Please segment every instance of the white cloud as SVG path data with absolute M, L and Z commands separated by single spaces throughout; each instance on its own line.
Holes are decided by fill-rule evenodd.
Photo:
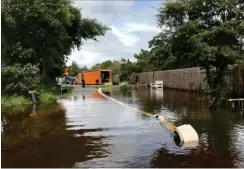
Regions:
M 123 46 L 134 47 L 136 43 L 141 39 L 137 37 L 124 32 L 120 31 L 114 26 L 113 25 L 111 26 L 112 32 L 113 34 L 118 37 L 119 41 L 123 43 L 125 45 Z
M 139 23 L 133 22 L 131 23 L 123 23 L 124 27 L 123 29 L 127 32 L 129 33 L 132 32 L 156 32 L 156 33 L 160 32 L 160 30 L 157 26 L 156 28 L 156 25 L 151 25 L 143 23 Z
M 107 32 L 105 36 L 98 37 L 98 42 L 89 40 L 82 46 L 80 51 L 74 50 L 69 57 L 70 59 L 68 65 L 73 60 L 79 63 L 77 64 L 91 66 L 96 63 L 102 62 L 106 60 L 119 60 L 123 58 L 133 60 L 134 53 L 138 53 L 142 49 L 148 49 L 148 41 L 160 31 L 156 26 L 156 18 L 155 16 L 157 11 L 150 7 L 154 4 L 159 4 L 159 1 L 104 1 L 100 0 L 98 1 L 92 0 L 94 1 L 75 1 L 75 6 L 82 8 L 81 12 L 83 17 L 96 18 L 101 21 L 108 26 L 111 25 L 111 30 Z
M 98 53 L 91 50 L 82 50 L 78 51 L 78 49 L 74 49 L 72 55 L 71 55 L 69 60 L 67 64 L 70 65 L 71 65 L 72 61 L 76 61 L 80 66 L 85 66 L 85 65 L 89 67 L 93 66 L 95 64 L 103 61 L 105 59 L 103 58 L 111 59 L 111 57 L 105 56 L 101 53 Z

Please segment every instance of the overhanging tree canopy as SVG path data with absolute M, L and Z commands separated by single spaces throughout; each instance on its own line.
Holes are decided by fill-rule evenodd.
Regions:
M 15 63 L 19 63 L 24 65 L 27 63 L 38 65 L 41 70 L 42 77 L 49 76 L 54 77 L 62 73 L 67 57 L 75 47 L 79 48 L 85 40 L 91 39 L 96 40 L 97 35 L 98 36 L 104 35 L 108 28 L 94 19 L 83 18 L 79 9 L 74 7 L 70 0 L 2 0 L 2 60 L 6 66 Z

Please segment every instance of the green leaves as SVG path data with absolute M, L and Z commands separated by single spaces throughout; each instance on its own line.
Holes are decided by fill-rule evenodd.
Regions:
M 81 70 L 78 64 L 74 61 L 73 61 L 71 65 L 69 67 L 69 71 L 71 76 L 77 76 L 78 74 Z
M 169 68 L 173 65 L 179 68 L 179 63 L 187 67 L 198 66 L 198 65 L 206 70 L 208 82 L 210 88 L 216 90 L 217 93 L 222 93 L 220 86 L 223 88 L 224 84 L 224 75 L 228 68 L 228 66 L 244 60 L 243 48 L 244 30 L 244 25 L 243 21 L 244 15 L 243 11 L 244 7 L 243 1 L 239 0 L 215 0 L 211 1 L 205 0 L 178 0 L 174 1 L 166 2 L 159 10 L 157 17 L 159 27 L 164 28 L 171 28 L 168 30 L 162 31 L 149 42 L 149 45 L 152 49 L 152 57 L 156 58 L 161 64 L 161 69 Z M 212 95 L 218 96 L 213 90 Z M 210 71 L 211 68 L 215 71 Z M 212 102 L 217 104 L 217 101 Z
M 62 71 L 56 71 L 58 67 L 62 69 L 65 64 L 66 58 L 75 47 L 79 48 L 83 42 L 89 39 L 96 39 L 97 36 L 103 36 L 108 29 L 106 26 L 94 19 L 82 18 L 80 10 L 74 7 L 70 0 L 66 0 L 3 0 L 2 5 L 2 17 L 3 21 L 2 30 L 2 38 L 3 42 L 2 47 L 2 57 L 5 64 L 10 65 L 17 63 L 24 65 L 28 63 L 31 63 L 39 66 L 42 77 L 47 76 L 51 78 L 61 75 Z
M 6 95 L 11 94 L 15 94 L 24 95 L 22 94 L 27 93 L 28 90 L 32 90 L 36 89 L 36 88 L 40 82 L 40 73 L 38 67 L 30 64 L 26 64 L 25 66 L 21 66 L 20 64 L 17 64 L 13 66 L 7 66 L 2 69 L 2 94 Z
M 136 64 L 136 72 L 146 72 L 154 70 L 154 66 L 151 62 L 151 57 L 152 59 L 150 51 L 142 49 L 141 48 L 141 52 L 139 54 L 135 54 L 134 57 L 137 59 Z

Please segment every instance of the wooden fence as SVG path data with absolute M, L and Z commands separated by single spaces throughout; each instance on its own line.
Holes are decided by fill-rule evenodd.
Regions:
M 206 78 L 205 71 L 198 67 L 196 68 L 177 69 L 173 70 L 159 71 L 151 72 L 147 72 L 132 74 L 130 78 L 130 82 L 132 83 L 149 84 L 156 81 L 157 80 L 163 80 L 164 84 L 164 87 L 183 90 L 196 91 L 204 89 L 206 89 L 208 86 L 205 79 Z M 244 66 L 238 65 L 233 67 L 230 71 L 226 73 L 225 79 L 230 93 L 236 96 L 243 96 L 244 94 Z
M 229 86 L 230 90 L 232 91 L 232 95 L 234 95 L 236 97 L 244 96 L 244 65 L 238 65 L 233 68 L 233 70 L 229 76 L 230 78 L 231 76 L 231 80 L 232 80 Z

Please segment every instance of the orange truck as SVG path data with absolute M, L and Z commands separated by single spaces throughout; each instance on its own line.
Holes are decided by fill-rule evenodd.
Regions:
M 112 84 L 112 70 L 107 70 L 101 69 L 103 70 L 96 70 L 86 71 L 78 73 L 77 80 L 77 84 L 81 85 L 82 83 L 82 74 L 83 72 L 85 83 L 85 84 L 92 85 L 93 85 L 97 84 L 96 81 L 98 81 L 98 84 L 104 84 L 102 83 L 102 79 L 104 79 L 104 82 L 108 84 Z

